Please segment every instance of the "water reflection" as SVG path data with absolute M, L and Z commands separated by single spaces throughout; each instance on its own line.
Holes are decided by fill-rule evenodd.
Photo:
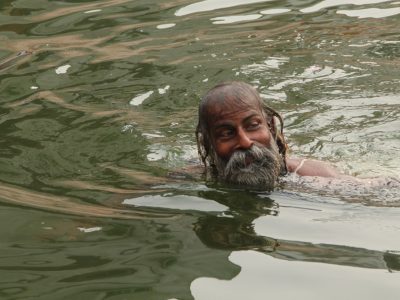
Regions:
M 392 220 L 387 222 L 386 232 L 379 232 L 383 222 L 372 223 L 366 230 L 367 235 L 373 236 L 371 247 L 360 247 L 348 246 L 340 240 L 340 235 L 344 238 L 351 235 L 352 227 L 360 227 L 357 221 L 357 217 L 347 217 L 353 220 L 347 226 L 342 218 L 339 224 L 335 224 L 335 217 L 339 221 L 325 205 L 321 206 L 314 202 L 310 205 L 290 200 L 276 202 L 262 195 L 243 193 L 216 194 L 208 191 L 207 199 L 216 199 L 220 202 L 229 205 L 231 211 L 228 216 L 217 216 L 209 215 L 199 218 L 195 225 L 194 230 L 204 244 L 210 247 L 235 251 L 242 250 L 255 250 L 279 259 L 315 262 L 364 268 L 388 269 L 390 271 L 400 271 L 400 256 L 389 251 L 376 251 L 371 249 L 397 249 L 396 238 L 397 227 L 390 228 L 396 223 Z M 360 237 L 351 238 L 350 245 L 355 245 L 359 242 L 366 242 L 362 232 L 359 228 Z M 300 241 L 284 239 L 288 232 L 293 233 L 292 228 L 296 227 L 298 231 L 293 235 L 298 237 Z M 325 239 L 314 242 L 307 242 L 307 240 L 312 241 L 315 235 L 320 235 Z M 355 214 L 354 209 L 348 209 L 348 214 Z M 386 239 L 388 232 L 392 231 L 392 236 Z M 393 218 L 399 217 L 397 212 Z M 329 244 L 336 240 L 337 244 Z M 384 234 L 384 240 L 379 241 Z M 320 226 L 318 221 L 324 222 Z M 299 207 L 290 207 L 297 204 Z M 326 228 L 332 226 L 331 230 Z M 295 213 L 290 213 L 292 209 Z
M 280 201 L 281 206 L 264 195 L 260 198 L 255 195 L 243 199 L 247 209 L 237 215 L 233 213 L 229 217 L 215 216 L 200 217 L 194 228 L 201 241 L 209 247 L 233 251 L 228 259 L 241 267 L 241 272 L 228 282 L 204 277 L 194 280 L 190 286 L 195 299 L 207 299 L 213 296 L 232 299 L 241 299 L 249 294 L 256 298 L 266 293 L 287 298 L 286 284 L 281 284 L 291 277 L 291 291 L 296 290 L 296 297 L 305 292 L 312 299 L 319 299 L 329 293 L 331 299 L 349 294 L 362 296 L 366 299 L 375 299 L 376 295 L 381 293 L 381 284 L 365 285 L 365 281 L 375 281 L 376 277 L 385 278 L 385 294 L 391 299 L 398 291 L 397 282 L 398 278 L 381 271 L 383 270 L 393 273 L 400 272 L 400 254 L 396 251 L 380 251 L 338 244 L 330 244 L 335 236 L 346 235 L 358 223 L 353 221 L 344 229 L 327 230 L 318 225 L 318 221 L 329 224 L 332 220 L 325 219 L 327 205 L 319 206 L 314 201 L 308 206 L 296 199 L 295 201 Z M 378 243 L 373 247 L 384 248 L 388 246 L 388 242 L 397 240 L 394 235 L 382 245 L 379 241 L 380 235 L 386 236 L 386 232 L 372 233 L 371 226 L 367 231 L 372 241 Z M 296 228 L 295 235 L 305 241 L 288 240 L 284 239 L 285 234 L 279 230 L 281 226 L 291 232 Z M 328 242 L 317 243 L 305 242 L 307 236 L 313 236 L 316 232 L 326 237 Z M 397 232 L 396 222 L 392 220 L 389 224 L 395 236 Z M 281 218 L 292 208 L 298 213 Z M 230 195 L 226 198 L 233 198 L 240 203 L 241 196 Z M 302 228 L 307 222 L 307 218 L 312 218 L 310 227 Z M 345 287 L 347 281 L 351 281 L 351 292 Z M 246 214 L 247 211 L 258 211 L 260 214 Z M 265 214 L 261 213 L 258 207 L 264 207 Z M 380 228 L 381 224 L 374 224 L 374 229 Z M 318 289 L 311 287 L 319 281 Z M 271 208 L 270 213 L 267 213 L 266 207 Z M 301 209 L 306 217 L 301 217 Z M 296 208 L 285 205 L 297 205 Z M 350 244 L 358 243 L 352 240 Z M 278 228 L 273 225 L 276 221 Z M 364 295 L 366 288 L 369 292 Z M 367 240 L 359 236 L 360 240 Z M 263 221 L 266 225 L 260 226 Z

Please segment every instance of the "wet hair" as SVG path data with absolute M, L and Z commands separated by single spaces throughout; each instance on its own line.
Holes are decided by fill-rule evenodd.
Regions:
M 281 175 L 287 174 L 286 155 L 288 148 L 283 132 L 283 120 L 279 113 L 264 103 L 256 89 L 250 85 L 243 82 L 233 81 L 231 82 L 223 82 L 217 85 L 207 92 L 199 104 L 198 119 L 197 127 L 195 132 L 199 155 L 206 169 L 211 168 L 214 174 L 216 173 L 214 158 L 214 152 L 209 124 L 211 123 L 210 114 L 220 115 L 211 109 L 218 107 L 222 113 L 225 107 L 232 106 L 238 107 L 239 109 L 254 108 L 254 105 L 263 112 L 274 140 L 276 143 L 283 161 L 283 169 Z M 274 118 L 278 119 L 280 124 L 279 129 L 275 122 Z

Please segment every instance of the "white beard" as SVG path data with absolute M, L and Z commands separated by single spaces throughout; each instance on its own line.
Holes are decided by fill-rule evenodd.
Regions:
M 282 169 L 283 161 L 276 144 L 272 142 L 269 147 L 254 144 L 249 150 L 238 150 L 234 152 L 227 162 L 222 160 L 215 154 L 214 162 L 220 179 L 229 183 L 271 190 L 273 189 Z

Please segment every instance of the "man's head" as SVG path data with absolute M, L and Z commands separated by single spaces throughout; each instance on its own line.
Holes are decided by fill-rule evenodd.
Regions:
M 226 82 L 218 85 L 213 88 L 203 97 L 199 106 L 199 118 L 196 135 L 199 153 L 202 160 L 206 167 L 211 169 L 218 178 L 230 183 L 272 189 L 279 175 L 286 173 L 286 164 L 285 157 L 287 148 L 282 131 L 283 125 L 281 116 L 263 103 L 257 91 L 251 85 L 241 82 Z M 280 121 L 280 132 L 278 132 L 275 117 Z

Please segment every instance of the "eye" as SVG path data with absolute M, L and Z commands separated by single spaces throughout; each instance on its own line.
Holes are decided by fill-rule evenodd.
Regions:
M 251 130 L 255 130 L 259 129 L 261 125 L 261 121 L 259 120 L 253 120 L 247 125 L 247 129 L 251 131 Z
M 235 133 L 233 129 L 226 128 L 224 129 L 219 130 L 216 132 L 216 136 L 218 139 L 225 140 L 229 139 L 233 137 Z

